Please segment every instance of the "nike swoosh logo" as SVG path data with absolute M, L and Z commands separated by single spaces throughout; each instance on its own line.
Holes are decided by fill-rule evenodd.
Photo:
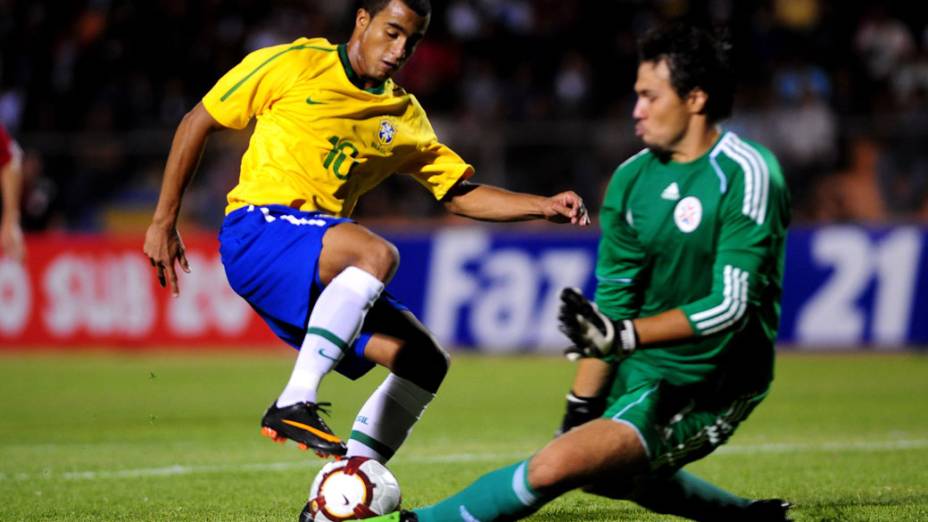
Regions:
M 330 442 L 337 443 L 341 442 L 340 438 L 334 435 L 322 431 L 305 424 L 285 419 L 282 422 L 291 426 L 305 430 L 322 439 Z
M 332 361 L 337 362 L 339 361 L 339 358 L 335 357 L 333 357 L 328 354 L 323 349 L 319 348 L 318 352 L 321 356 Z
M 307 104 L 312 105 L 316 105 L 325 104 L 325 102 L 317 101 L 318 100 L 313 100 L 312 97 L 307 97 L 305 101 Z

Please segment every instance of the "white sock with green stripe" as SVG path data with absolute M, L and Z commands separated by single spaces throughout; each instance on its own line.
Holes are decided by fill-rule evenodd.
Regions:
M 362 456 L 374 459 L 384 463 L 389 460 L 405 440 L 429 403 L 434 398 L 434 394 L 403 378 L 390 374 L 385 380 L 373 393 L 359 412 L 353 425 L 351 435 L 347 445 L 349 457 Z
M 322 378 L 335 367 L 357 337 L 367 312 L 380 295 L 384 287 L 383 282 L 367 272 L 356 267 L 348 267 L 334 278 L 319 296 L 309 318 L 306 335 L 289 381 L 277 402 L 278 408 L 305 401 L 316 402 L 316 394 Z

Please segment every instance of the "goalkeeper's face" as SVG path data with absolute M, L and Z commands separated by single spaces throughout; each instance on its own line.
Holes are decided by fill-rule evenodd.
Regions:
M 636 82 L 634 88 L 638 98 L 632 115 L 636 121 L 635 132 L 647 147 L 658 152 L 672 153 L 690 128 L 691 119 L 695 115 L 688 100 L 680 97 L 671 84 L 671 73 L 665 59 L 657 62 L 645 61 L 639 65 Z
M 392 0 L 372 17 L 364 8 L 358 10 L 351 44 L 357 44 L 358 74 L 362 77 L 379 81 L 384 81 L 398 71 L 411 56 L 427 30 L 430 17 L 418 15 L 401 0 Z

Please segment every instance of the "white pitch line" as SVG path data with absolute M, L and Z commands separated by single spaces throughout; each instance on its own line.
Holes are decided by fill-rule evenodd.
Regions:
M 66 480 L 73 481 L 150 477 L 254 471 L 283 471 L 303 469 L 314 471 L 323 465 L 324 461 L 302 462 L 287 462 L 252 463 L 219 465 L 175 465 L 158 467 L 111 470 L 60 472 L 46 472 L 33 474 L 25 473 L 0 473 L 0 481 Z M 928 448 L 928 439 L 908 439 L 901 440 L 866 442 L 831 442 L 816 444 L 784 443 L 752 444 L 721 446 L 716 452 L 724 454 L 782 454 L 787 453 L 896 451 L 900 450 Z M 467 453 L 427 456 L 398 457 L 395 462 L 417 464 L 426 464 L 464 462 L 488 462 L 529 457 L 530 452 L 513 452 L 502 453 Z

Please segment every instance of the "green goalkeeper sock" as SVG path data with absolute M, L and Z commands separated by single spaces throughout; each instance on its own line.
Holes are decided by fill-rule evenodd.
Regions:
M 667 479 L 649 480 L 640 484 L 632 499 L 643 507 L 660 513 L 676 515 L 696 520 L 728 520 L 735 516 L 752 501 L 737 496 L 685 471 L 681 470 Z
M 533 513 L 546 502 L 528 483 L 527 474 L 527 460 L 492 472 L 481 477 L 462 491 L 434 505 L 414 510 L 420 522 L 489 522 L 501 520 L 515 520 Z

